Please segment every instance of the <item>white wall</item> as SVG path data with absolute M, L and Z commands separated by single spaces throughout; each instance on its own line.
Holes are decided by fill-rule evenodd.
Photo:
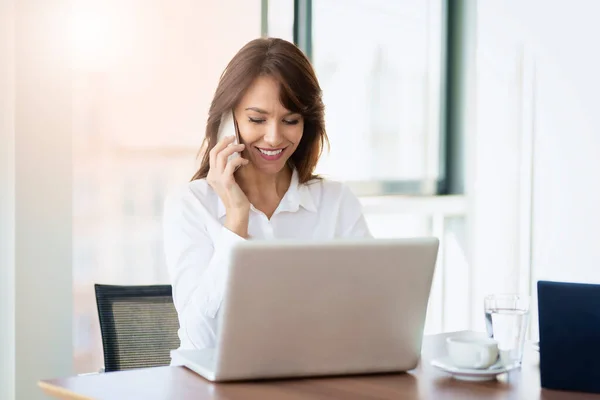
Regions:
M 540 29 L 543 39 L 538 70 L 538 85 L 536 119 L 534 226 L 534 270 L 537 278 L 592 282 L 600 282 L 600 154 L 600 56 L 597 40 L 600 35 L 600 27 L 596 17 L 600 12 L 600 3 L 594 0 L 569 2 L 569 12 L 565 14 L 563 6 L 551 3 L 545 4 L 547 19 Z M 559 24 L 569 29 L 555 29 Z
M 473 175 L 470 180 L 471 258 L 474 281 L 472 304 L 473 327 L 483 329 L 482 300 L 484 294 L 503 291 L 532 293 L 533 297 L 531 332 L 534 339 L 537 335 L 536 282 L 541 279 L 587 282 L 600 282 L 600 253 L 597 249 L 600 239 L 600 110 L 598 99 L 600 91 L 600 55 L 596 41 L 600 34 L 600 27 L 594 17 L 600 12 L 600 2 L 593 0 L 579 0 L 571 2 L 540 0 L 487 0 L 479 2 L 477 96 L 477 135 L 470 138 L 473 148 Z
M 0 399 L 14 399 L 14 256 L 14 45 L 13 26 L 14 7 L 13 0 L 0 0 L 0 328 L 0 383 Z
M 521 271 L 529 269 L 529 265 L 521 265 L 520 261 L 525 235 L 519 229 L 524 217 L 520 210 L 521 195 L 520 188 L 525 182 L 522 140 L 529 132 L 521 126 L 523 117 L 520 112 L 525 101 L 520 78 L 524 69 L 521 61 L 524 50 L 517 45 L 520 33 L 515 22 L 515 13 L 519 8 L 519 0 L 492 0 L 477 2 L 477 29 L 476 74 L 470 75 L 476 78 L 475 99 L 469 125 L 477 128 L 467 134 L 468 156 L 466 173 L 469 204 L 469 256 L 471 267 L 471 300 L 470 324 L 473 329 L 484 330 L 483 298 L 490 293 L 529 291 L 529 282 Z
M 4 2 L 0 8 L 0 54 L 2 58 L 0 77 L 3 89 L 0 95 L 2 142 L 0 161 L 2 168 L 1 195 L 2 228 L 0 237 L 3 252 L 0 285 L 2 292 L 0 313 L 2 360 L 0 395 L 2 399 L 32 399 L 45 398 L 36 383 L 39 379 L 70 375 L 72 370 L 72 302 L 71 241 L 71 92 L 69 28 L 69 0 L 21 0 Z M 11 33 L 6 31 L 14 25 L 14 56 L 11 50 Z
M 540 279 L 600 283 L 600 170 L 600 68 L 600 56 L 597 40 L 600 35 L 600 26 L 596 18 L 600 11 L 600 3 L 594 0 L 577 0 L 569 3 L 567 13 L 563 2 L 543 2 L 545 18 L 539 22 L 533 39 L 539 49 L 537 67 L 534 170 L 533 231 L 533 246 L 532 271 L 533 283 Z

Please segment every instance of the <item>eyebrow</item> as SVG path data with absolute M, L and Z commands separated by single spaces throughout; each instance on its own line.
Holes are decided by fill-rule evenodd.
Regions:
M 268 115 L 269 113 L 269 112 L 260 108 L 256 107 L 249 107 L 244 110 L 249 111 L 254 111 L 258 113 Z M 299 115 L 300 113 L 290 111 L 289 113 L 285 114 L 285 116 L 288 116 L 297 114 Z

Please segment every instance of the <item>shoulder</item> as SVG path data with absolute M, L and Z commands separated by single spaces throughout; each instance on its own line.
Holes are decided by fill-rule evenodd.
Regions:
M 357 196 L 353 193 L 348 185 L 338 181 L 326 179 L 322 179 L 310 185 L 309 182 L 308 187 L 312 187 L 313 199 L 316 199 L 316 207 L 321 216 L 332 223 L 334 227 L 334 237 L 369 237 L 370 234 L 363 215 L 362 205 Z
M 310 181 L 305 184 L 314 199 L 318 199 L 319 205 L 324 203 L 328 204 L 335 203 L 345 203 L 349 202 L 358 204 L 359 200 L 350 189 L 347 185 L 340 181 L 324 178 L 316 179 Z
M 165 204 L 170 206 L 181 205 L 188 203 L 202 203 L 211 196 L 212 189 L 205 179 L 200 179 L 178 185 L 171 189 L 166 197 Z
M 183 213 L 188 210 L 192 211 L 200 209 L 209 212 L 213 209 L 216 209 L 218 197 L 205 179 L 200 179 L 175 186 L 169 193 L 165 200 L 164 207 L 165 216 L 175 214 Z

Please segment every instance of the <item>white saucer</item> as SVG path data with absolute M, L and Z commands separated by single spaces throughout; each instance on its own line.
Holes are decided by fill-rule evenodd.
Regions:
M 432 361 L 431 365 L 443 371 L 452 375 L 456 380 L 473 381 L 486 381 L 495 379 L 499 375 L 510 371 L 520 367 L 518 364 L 514 364 L 505 366 L 499 362 L 486 369 L 470 369 L 460 368 L 453 365 L 449 357 L 445 356 L 446 357 L 437 358 Z

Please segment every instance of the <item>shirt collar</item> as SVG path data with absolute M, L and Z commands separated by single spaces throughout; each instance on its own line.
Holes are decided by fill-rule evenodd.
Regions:
M 313 197 L 308 186 L 304 184 L 299 183 L 299 178 L 297 170 L 294 169 L 289 187 L 275 212 L 275 214 L 282 212 L 296 212 L 301 207 L 311 212 L 316 212 L 317 210 Z M 218 199 L 218 218 L 221 218 L 226 215 L 225 206 L 219 197 Z M 252 205 L 251 210 L 257 211 Z

